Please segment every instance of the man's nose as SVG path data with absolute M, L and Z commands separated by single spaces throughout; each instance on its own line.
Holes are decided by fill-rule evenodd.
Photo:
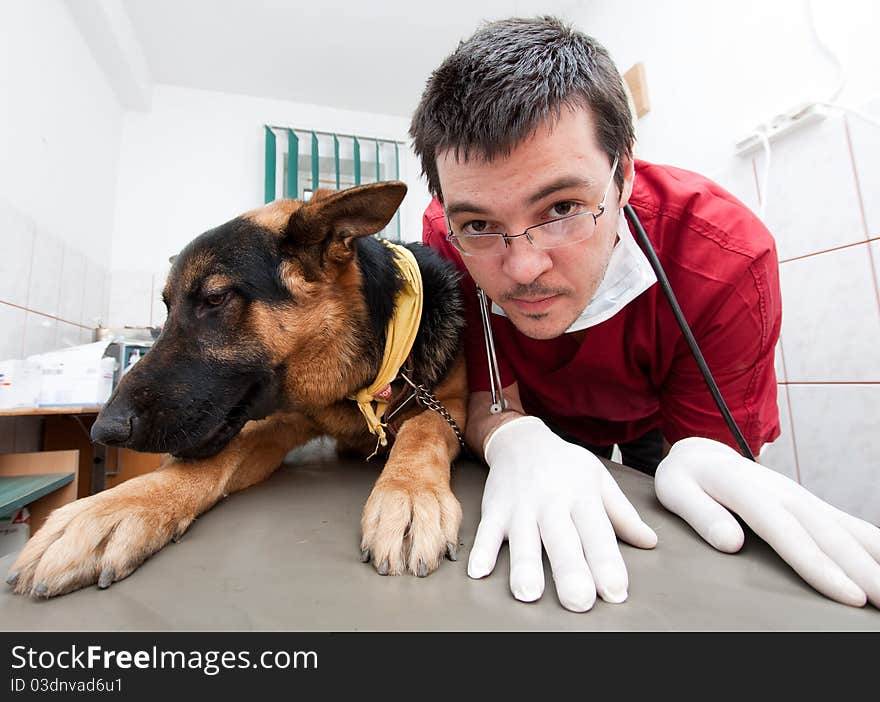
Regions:
M 505 251 L 502 269 L 505 274 L 517 283 L 526 285 L 534 281 L 552 267 L 552 260 L 547 251 L 536 248 L 528 240 L 526 235 L 509 240 L 509 248 Z

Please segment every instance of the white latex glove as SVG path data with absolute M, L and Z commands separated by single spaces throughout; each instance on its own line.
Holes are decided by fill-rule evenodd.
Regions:
M 549 558 L 559 600 L 565 608 L 579 613 L 593 607 L 597 592 L 606 602 L 621 603 L 627 598 L 628 575 L 614 535 L 639 548 L 654 548 L 658 537 L 641 519 L 600 460 L 587 450 L 562 440 L 538 418 L 529 416 L 515 419 L 503 424 L 489 436 L 484 453 L 490 469 L 483 494 L 481 519 L 469 559 L 468 575 L 480 579 L 493 571 L 499 550 L 505 538 L 510 542 L 510 589 L 518 600 L 529 602 L 540 598 L 545 588 L 541 546 L 542 542 Z
M 848 605 L 863 606 L 867 600 L 880 607 L 880 530 L 866 522 L 843 512 L 822 501 L 793 480 L 745 458 L 728 446 L 709 439 L 694 437 L 678 441 L 656 471 L 655 488 L 658 499 L 668 509 L 683 518 L 710 544 L 723 552 L 734 553 L 742 547 L 744 539 L 742 528 L 728 510 L 737 514 L 763 539 L 808 583 L 827 597 Z

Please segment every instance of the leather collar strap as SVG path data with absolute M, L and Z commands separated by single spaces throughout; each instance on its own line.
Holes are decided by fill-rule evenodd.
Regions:
M 391 398 L 391 386 L 410 353 L 420 324 L 423 302 L 423 290 L 421 274 L 413 254 L 404 247 L 382 240 L 394 253 L 394 259 L 403 279 L 403 284 L 396 297 L 394 313 L 387 326 L 385 347 L 379 372 L 371 384 L 349 398 L 356 401 L 370 432 L 378 437 L 377 449 L 388 444 L 382 419 Z

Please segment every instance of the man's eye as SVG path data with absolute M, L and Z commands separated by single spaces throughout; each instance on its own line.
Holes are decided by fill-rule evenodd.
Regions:
M 574 214 L 576 213 L 578 207 L 577 203 L 570 201 L 564 201 L 555 204 L 551 207 L 549 213 L 551 217 L 562 217 Z
M 465 224 L 462 231 L 467 234 L 476 234 L 485 233 L 489 231 L 488 221 L 480 220 L 474 220 Z

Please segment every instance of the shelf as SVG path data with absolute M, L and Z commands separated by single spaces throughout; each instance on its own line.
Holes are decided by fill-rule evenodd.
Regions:
M 29 407 L 12 409 L 0 410 L 0 417 L 33 416 L 66 415 L 97 414 L 101 411 L 103 405 L 92 405 L 90 406 L 61 406 Z
M 12 515 L 19 509 L 56 490 L 72 482 L 74 478 L 74 473 L 55 473 L 38 475 L 0 476 L 0 517 Z

